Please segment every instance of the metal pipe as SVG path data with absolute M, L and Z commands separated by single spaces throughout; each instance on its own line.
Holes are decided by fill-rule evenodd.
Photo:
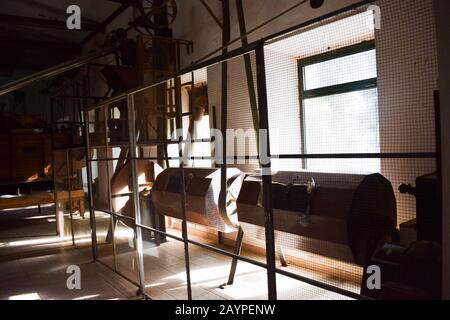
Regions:
M 70 159 L 70 155 L 69 157 L 70 150 L 66 150 L 66 166 L 67 180 L 67 184 L 69 204 L 69 212 L 71 229 L 72 239 L 72 245 L 75 246 L 75 239 L 73 221 L 72 205 L 71 190 L 71 172 Z
M 91 61 L 97 59 L 115 52 L 119 48 L 115 47 L 110 47 L 76 59 L 74 59 L 69 61 L 47 69 L 36 73 L 18 80 L 6 84 L 0 87 L 0 96 L 7 94 L 14 91 L 19 90 L 30 85 L 38 82 L 77 68 L 82 66 Z
M 265 210 L 265 230 L 266 250 L 268 281 L 268 294 L 269 300 L 277 300 L 276 273 L 276 251 L 275 246 L 274 223 L 272 200 L 272 176 L 271 169 L 270 146 L 270 139 L 268 121 L 268 110 L 267 97 L 266 76 L 264 50 L 264 46 L 262 43 L 256 51 L 257 78 L 259 110 L 259 128 L 264 131 L 264 136 L 261 135 L 260 144 L 259 151 L 261 159 L 261 153 L 265 151 L 267 156 L 267 163 L 260 161 L 262 166 L 263 180 L 264 212 Z
M 227 152 L 227 131 L 228 109 L 228 61 L 222 62 L 221 79 L 221 123 L 222 147 L 222 157 L 220 166 L 221 172 L 221 187 L 219 197 L 219 209 L 222 215 L 226 215 L 226 205 L 227 185 L 227 158 L 226 160 Z M 230 39 L 230 19 L 229 0 L 222 0 L 223 22 L 223 43 L 224 45 L 228 43 Z M 226 46 L 221 53 L 225 54 L 229 51 Z
M 86 169 L 88 186 L 89 206 L 91 233 L 92 248 L 92 252 L 93 262 L 96 262 L 98 257 L 97 246 L 97 241 L 96 226 L 94 204 L 93 198 L 92 179 L 92 169 L 89 155 L 90 155 L 89 127 L 89 121 L 88 112 L 84 110 L 84 136 L 86 148 L 85 149 Z
M 205 8 L 209 13 L 214 20 L 218 25 L 219 27 L 223 29 L 223 25 L 222 23 L 209 6 L 206 2 L 205 0 L 200 0 L 200 1 Z
M 437 155 L 435 152 L 430 152 L 426 153 L 397 153 L 375 154 L 323 154 L 301 155 L 272 155 L 271 159 L 435 159 Z M 260 160 L 260 156 L 228 156 L 224 158 L 227 160 Z M 195 157 L 184 157 L 184 159 L 193 160 L 215 160 L 216 158 L 212 156 L 197 156 Z M 107 158 L 103 159 L 96 159 L 88 160 L 91 162 L 99 162 L 116 160 L 120 160 L 120 158 Z M 139 160 L 147 160 L 154 161 L 162 159 L 158 157 L 140 157 Z M 180 157 L 166 157 L 162 160 L 180 160 Z
M 187 290 L 188 300 L 192 300 L 191 276 L 190 275 L 190 259 L 189 252 L 188 235 L 187 224 L 186 201 L 185 176 L 184 171 L 183 150 L 181 142 L 183 139 L 182 135 L 178 138 L 180 142 L 179 145 L 179 151 L 180 185 L 181 205 L 182 221 L 182 234 L 184 241 L 184 248 L 185 260 L 187 283 Z M 182 112 L 181 87 L 181 81 L 179 77 L 175 77 L 175 102 L 177 113 L 176 121 L 177 123 L 177 129 L 183 129 Z
M 247 81 L 247 85 L 249 96 L 250 104 L 252 116 L 253 124 L 255 131 L 258 132 L 259 126 L 258 109 L 253 74 L 250 54 L 244 54 L 244 61 Z M 243 36 L 247 33 L 245 17 L 242 0 L 236 0 L 237 13 L 238 17 L 239 27 L 241 36 Z M 248 38 L 245 36 L 242 40 L 242 46 L 248 46 Z M 259 135 L 256 133 L 257 147 L 259 150 Z
M 117 223 L 115 217 L 111 215 L 110 218 L 111 241 L 112 247 L 114 270 L 118 271 L 117 258 L 117 253 L 115 241 L 115 231 Z M 108 135 L 108 115 L 107 111 L 108 109 L 108 105 L 104 105 L 103 110 L 103 115 L 104 121 L 103 120 L 104 129 L 104 133 L 105 151 L 107 158 L 109 154 Z M 110 178 L 110 160 L 105 162 L 106 167 L 107 189 L 108 203 L 109 211 L 111 212 L 113 211 L 112 202 L 112 198 Z
M 53 99 L 49 96 L 50 102 L 50 110 L 51 136 L 52 158 L 52 167 L 53 189 L 53 193 L 55 202 L 55 206 L 54 208 L 55 212 L 56 230 L 56 234 L 59 235 L 61 234 L 61 230 L 59 230 L 58 220 L 59 222 L 58 213 L 58 203 L 56 185 L 55 156 L 54 152 L 55 148 L 54 127 L 54 106 Z

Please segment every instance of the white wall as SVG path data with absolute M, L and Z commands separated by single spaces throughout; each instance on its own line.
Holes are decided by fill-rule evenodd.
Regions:
M 433 0 L 387 0 L 377 2 L 381 9 L 381 29 L 376 31 L 375 37 L 376 41 L 378 77 L 380 133 L 381 152 L 385 153 L 408 152 L 432 152 L 436 150 L 435 143 L 434 99 L 433 92 L 438 88 L 437 79 L 437 59 L 436 38 L 434 26 Z M 400 194 L 397 189 L 401 183 L 408 183 L 414 185 L 416 177 L 434 172 L 437 168 L 434 159 L 407 159 L 403 160 L 393 159 L 383 159 L 381 168 L 382 172 L 392 183 L 396 194 L 398 209 L 398 222 L 401 223 L 414 218 L 416 202 L 413 196 Z
M 178 0 L 179 15 L 173 26 L 174 30 L 174 37 L 194 41 L 194 54 L 184 60 L 186 65 L 203 57 L 214 50 L 221 47 L 222 41 L 222 35 L 221 30 L 198 0 Z M 313 9 L 307 4 L 298 7 L 282 17 L 271 23 L 249 36 L 249 42 L 254 41 L 263 37 L 296 25 L 327 13 L 349 5 L 356 2 L 355 0 L 335 0 L 331 1 L 325 1 L 324 5 L 319 9 Z M 288 8 L 298 3 L 298 0 L 278 0 L 274 1 L 248 0 L 243 0 L 243 4 L 247 27 L 248 30 L 260 25 Z M 236 10 L 235 0 L 230 0 L 231 28 L 231 40 L 240 37 Z M 221 20 L 222 11 L 220 1 L 206 1 Z M 230 48 L 235 48 L 241 46 L 240 42 L 238 42 Z

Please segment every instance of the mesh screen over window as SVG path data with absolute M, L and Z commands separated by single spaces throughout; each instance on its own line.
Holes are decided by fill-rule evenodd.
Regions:
M 362 80 L 376 78 L 377 74 L 376 67 L 376 54 L 375 49 L 363 52 L 354 54 L 343 57 L 337 57 L 329 61 L 321 62 L 304 67 L 304 90 L 310 90 Z
M 265 49 L 269 120 L 272 153 L 281 155 L 282 159 L 274 159 L 272 165 L 275 172 L 273 180 L 279 183 L 297 183 L 308 177 L 317 177 L 316 184 L 335 186 L 365 175 L 379 173 L 389 182 L 395 195 L 397 226 L 416 217 L 416 198 L 398 192 L 399 186 L 404 183 L 415 185 L 416 178 L 436 171 L 435 150 L 434 104 L 433 92 L 437 87 L 436 50 L 432 1 L 409 1 L 375 1 L 381 10 L 381 29 L 375 29 L 373 12 L 364 7 L 334 17 L 295 31 L 268 42 Z M 291 231 L 276 230 L 276 248 L 284 248 L 288 261 L 294 262 L 286 268 L 291 272 L 301 274 L 307 269 L 315 271 L 308 277 L 353 291 L 358 292 L 362 269 L 354 262 L 354 252 L 335 242 L 322 239 L 324 234 L 330 234 L 342 227 L 335 219 L 331 227 L 317 236 L 303 237 L 293 231 L 295 227 L 291 223 Z M 341 49 L 374 41 L 374 48 L 342 55 L 337 54 Z M 275 227 L 286 224 L 286 213 L 274 212 Z M 324 201 L 333 206 L 332 193 Z M 313 224 L 326 216 L 311 217 Z

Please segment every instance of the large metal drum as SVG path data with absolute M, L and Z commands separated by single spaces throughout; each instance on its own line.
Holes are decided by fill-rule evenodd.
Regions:
M 228 233 L 236 231 L 238 227 L 238 219 L 236 203 L 244 178 L 244 174 L 239 169 L 227 169 L 227 190 L 226 194 L 221 194 L 221 169 L 184 168 L 186 195 L 186 213 L 187 221 L 209 227 L 221 232 Z M 180 191 L 182 185 L 180 179 L 180 169 L 176 168 L 171 168 L 162 172 L 156 179 L 152 192 L 152 200 L 155 207 L 159 213 L 173 218 L 182 219 Z
M 396 202 L 394 193 L 391 183 L 380 174 L 365 175 L 336 174 L 301 172 L 279 172 L 273 176 L 273 188 L 274 224 L 275 230 L 284 233 L 297 235 L 296 241 L 278 241 L 279 245 L 294 242 L 303 250 L 362 265 L 374 249 L 378 242 L 389 236 L 396 229 Z M 247 234 L 251 234 L 251 230 L 246 231 L 246 224 L 265 226 L 265 216 L 262 202 L 262 180 L 260 176 L 249 176 L 243 183 L 237 203 L 239 221 Z M 306 190 L 308 182 L 313 180 L 315 184 L 312 194 L 307 194 Z M 346 251 L 350 254 L 339 254 Z

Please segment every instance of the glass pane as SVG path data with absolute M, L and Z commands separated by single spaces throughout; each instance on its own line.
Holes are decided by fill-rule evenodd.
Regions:
M 166 300 L 187 299 L 187 286 L 185 264 L 184 243 L 173 239 L 162 237 L 158 243 L 151 239 L 155 236 L 149 231 L 143 229 L 143 251 L 144 277 L 145 293 L 150 296 L 153 300 Z
M 110 215 L 99 211 L 95 211 L 96 234 L 97 240 L 98 259 L 110 267 L 114 269 L 114 264 L 112 240 L 113 234 L 112 227 L 113 229 L 113 223 L 112 219 Z
M 192 288 L 193 300 L 267 300 L 268 296 L 267 277 L 267 270 L 258 266 L 242 261 L 238 261 L 236 267 L 236 271 L 233 284 L 226 285 L 229 279 L 230 271 L 233 259 L 224 255 L 207 250 L 194 245 L 189 245 Z M 242 255 L 264 262 L 264 257 L 247 250 Z
M 330 154 L 353 153 L 380 153 L 377 88 L 368 90 L 354 92 L 309 99 L 304 100 L 305 132 L 306 154 Z M 312 171 L 329 172 L 364 172 L 368 173 L 379 172 L 380 168 L 380 159 L 356 159 L 352 161 L 341 161 L 326 159 L 307 159 L 307 169 Z
M 119 273 L 135 283 L 139 283 L 138 269 L 138 265 L 135 247 L 133 221 L 126 219 L 113 219 L 115 224 L 114 229 L 114 241 L 116 256 L 117 270 Z
M 377 77 L 376 60 L 376 54 L 375 49 L 368 51 L 359 53 L 307 66 L 303 68 L 304 74 L 304 90 L 310 90 L 357 81 L 375 78 Z

